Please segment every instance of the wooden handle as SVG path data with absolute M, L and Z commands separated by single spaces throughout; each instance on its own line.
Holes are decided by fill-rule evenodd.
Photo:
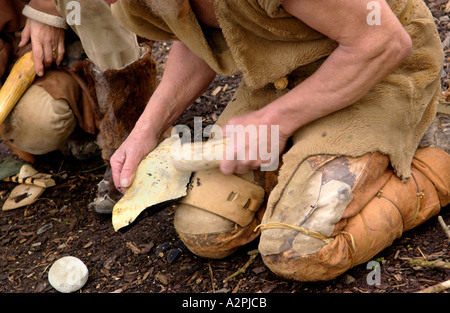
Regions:
M 30 51 L 20 58 L 13 67 L 0 91 L 0 125 L 1 125 L 19 100 L 34 80 L 36 75 L 33 56 L 32 52 Z
M 223 158 L 227 140 L 225 139 L 212 139 L 206 142 L 198 142 L 183 144 L 173 150 L 172 157 L 172 164 L 178 171 L 187 172 L 192 172 L 217 168 Z

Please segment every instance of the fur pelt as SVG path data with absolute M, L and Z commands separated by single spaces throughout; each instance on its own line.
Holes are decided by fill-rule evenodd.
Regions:
M 90 61 L 83 61 L 73 65 L 72 70 L 78 74 L 86 83 L 89 88 L 91 96 L 94 100 L 94 110 L 96 128 L 98 129 L 97 142 L 102 151 L 102 156 L 105 161 L 108 161 L 112 155 L 120 146 L 127 137 L 133 128 L 136 122 L 142 113 L 150 97 L 156 88 L 157 84 L 156 65 L 151 56 L 151 42 L 145 46 L 146 53 L 138 60 L 119 70 L 110 69 L 103 71 L 98 70 Z

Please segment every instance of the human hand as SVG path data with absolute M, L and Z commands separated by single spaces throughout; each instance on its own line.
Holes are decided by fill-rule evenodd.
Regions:
M 116 187 L 120 192 L 124 193 L 126 188 L 128 188 L 132 183 L 134 179 L 136 170 L 139 164 L 144 157 L 158 145 L 158 139 L 154 136 L 150 135 L 142 129 L 137 128 L 136 127 L 113 155 L 110 160 L 112 170 L 113 180 Z
M 220 169 L 224 174 L 229 175 L 234 173 L 243 174 L 251 170 L 275 170 L 278 168 L 279 156 L 286 144 L 288 138 L 279 133 L 279 126 L 269 123 L 264 110 L 260 110 L 232 118 L 222 130 L 224 137 L 228 137 L 225 155 L 220 165 Z
M 27 19 L 26 25 L 21 34 L 21 42 L 19 43 L 19 47 L 24 47 L 31 39 L 33 55 L 34 55 L 35 69 L 38 76 L 43 77 L 45 68 L 49 68 L 54 61 L 58 66 L 63 59 L 65 52 L 65 47 L 64 43 L 65 39 L 65 33 L 64 29 L 58 28 L 41 23 L 32 19 Z

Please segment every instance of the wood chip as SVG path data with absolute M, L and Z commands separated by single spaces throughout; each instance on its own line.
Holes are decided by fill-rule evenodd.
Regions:
M 112 257 L 108 258 L 105 262 L 103 266 L 104 266 L 104 268 L 108 269 L 108 270 L 112 268 L 114 265 L 116 261 L 117 255 L 113 255 Z
M 82 247 L 84 249 L 86 249 L 92 246 L 93 242 L 91 242 L 93 241 L 89 242 Z
M 153 242 L 149 242 L 151 243 L 145 244 L 140 245 L 141 248 L 139 253 L 142 254 L 146 254 L 154 247 L 154 243 Z
M 450 230 L 449 228 L 444 221 L 442 217 L 443 216 L 438 216 L 438 220 L 445 233 L 448 238 L 449 242 L 450 240 Z
M 49 224 L 47 224 L 39 228 L 36 233 L 38 235 L 42 234 L 48 230 L 54 227 L 53 226 L 50 222 Z
M 443 282 L 429 287 L 419 291 L 416 293 L 438 293 L 446 290 L 450 288 L 450 280 L 448 280 Z
M 155 278 L 159 281 L 164 285 L 168 285 L 169 284 L 169 280 L 167 276 L 167 275 L 164 274 L 160 272 L 158 272 L 155 276 Z
M 222 87 L 220 86 L 216 88 L 211 94 L 212 96 L 216 96 L 222 89 Z
M 126 245 L 129 249 L 131 249 L 134 254 L 140 254 L 141 252 L 141 251 L 135 244 L 131 242 L 127 242 Z

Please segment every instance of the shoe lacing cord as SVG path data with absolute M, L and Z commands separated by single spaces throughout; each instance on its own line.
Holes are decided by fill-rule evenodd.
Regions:
M 291 225 L 286 223 L 278 222 L 270 222 L 266 224 L 261 224 L 257 226 L 254 230 L 255 233 L 259 230 L 274 229 L 285 229 L 294 230 L 314 238 L 321 240 L 327 244 L 334 242 L 334 237 L 329 237 L 322 234 L 316 231 L 307 229 L 303 227 Z M 350 235 L 353 250 L 356 250 L 356 248 L 354 240 L 353 235 L 349 233 L 344 231 L 340 231 L 340 233 Z
M 286 229 L 295 230 L 299 232 L 314 238 L 319 239 L 323 241 L 328 244 L 329 243 L 333 242 L 334 238 L 329 237 L 322 234 L 316 231 L 310 230 L 303 227 L 291 225 L 286 223 L 278 222 L 270 222 L 266 224 L 261 224 L 257 226 L 254 230 L 256 233 L 259 229 L 263 230 L 270 229 Z
M 333 242 L 335 238 L 326 236 L 316 231 L 310 230 L 303 227 L 291 225 L 286 223 L 278 222 L 270 222 L 266 224 L 261 224 L 257 226 L 254 230 L 255 233 L 259 230 L 274 229 L 285 229 L 294 230 L 314 238 L 321 240 L 326 244 L 329 244 Z M 344 231 L 339 231 L 340 234 L 348 235 L 350 238 L 350 243 L 351 249 L 349 249 L 350 254 L 352 261 L 352 265 L 354 262 L 354 253 L 356 253 L 356 246 L 354 238 L 352 234 L 348 232 Z M 344 240 L 348 240 L 345 238 L 344 236 Z

